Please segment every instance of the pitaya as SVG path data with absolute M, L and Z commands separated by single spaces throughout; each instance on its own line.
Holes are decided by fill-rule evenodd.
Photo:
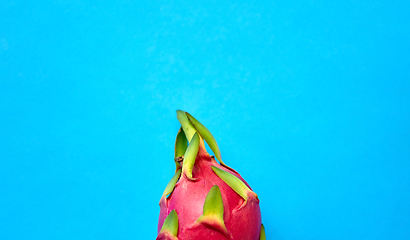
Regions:
M 158 235 L 157 240 L 252 240 L 265 239 L 264 227 L 261 223 L 261 216 L 258 197 L 252 190 L 246 181 L 234 170 L 226 165 L 222 160 L 218 145 L 209 130 L 188 113 L 178 110 L 177 117 L 182 126 L 177 135 L 175 147 L 175 159 L 176 169 L 175 174 L 166 187 L 160 201 L 160 212 L 158 226 Z M 220 163 L 216 162 L 215 158 L 207 153 L 203 140 L 206 141 Z

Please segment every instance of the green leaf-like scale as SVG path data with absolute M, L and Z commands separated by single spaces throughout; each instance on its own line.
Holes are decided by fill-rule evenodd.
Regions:
M 176 139 L 175 146 L 175 158 L 183 156 L 185 154 L 188 144 L 187 139 L 183 130 L 182 128 L 182 126 L 178 132 Z
M 174 189 L 177 182 L 180 177 L 181 173 L 181 169 L 179 169 L 174 175 L 167 185 L 164 191 L 161 199 L 165 197 L 171 193 L 172 193 L 173 189 Z
M 212 151 L 214 152 L 215 156 L 219 161 L 221 165 L 235 172 L 237 172 L 236 171 L 228 166 L 222 161 L 221 154 L 220 150 L 215 139 L 210 131 L 201 123 L 190 114 L 186 112 L 186 115 L 188 119 L 199 133 L 203 139 L 207 142 Z
M 260 239 L 258 240 L 266 240 L 265 229 L 263 224 L 261 224 L 260 237 Z
M 219 231 L 226 236 L 230 236 L 226 228 L 223 217 L 224 217 L 224 207 L 219 187 L 215 184 L 210 190 L 207 195 L 204 203 L 203 210 L 203 215 L 197 219 L 197 223 L 206 225 Z
M 199 148 L 199 144 L 200 140 L 198 133 L 195 133 L 192 138 L 188 147 L 185 154 L 182 169 L 183 169 L 183 173 L 190 179 L 192 180 L 192 172 L 195 162 Z
M 204 204 L 203 211 L 203 215 L 215 215 L 219 218 L 223 220 L 224 208 L 222 198 L 219 187 L 215 184 L 210 190 L 207 195 Z
M 209 146 L 214 153 L 217 159 L 222 163 L 220 150 L 215 139 L 209 130 L 201 123 L 190 114 L 188 113 L 186 113 L 188 119 L 206 142 L 207 142 Z
M 178 216 L 175 210 L 172 210 L 169 214 L 165 220 L 161 229 L 160 232 L 161 233 L 165 231 L 167 231 L 176 237 L 178 233 L 178 224 L 179 226 L 178 220 Z
M 192 138 L 197 131 L 194 126 L 193 126 L 189 120 L 186 115 L 186 112 L 179 110 L 177 110 L 177 118 L 179 121 L 185 134 L 187 140 L 190 142 Z
M 228 185 L 239 195 L 244 199 L 244 203 L 242 205 L 239 209 L 240 209 L 245 206 L 248 200 L 248 193 L 252 193 L 256 196 L 248 187 L 244 182 L 237 177 L 232 174 L 214 166 L 211 166 L 212 170 Z

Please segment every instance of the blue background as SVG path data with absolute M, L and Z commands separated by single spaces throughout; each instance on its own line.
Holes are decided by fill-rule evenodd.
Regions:
M 259 196 L 268 239 L 410 239 L 410 46 L 409 1 L 251 1 L 243 2 L 207 1 L 191 3 L 187 1 L 7 1 L 0 3 L 0 239 L 155 239 L 160 197 L 174 170 L 173 145 L 179 126 L 175 113 L 177 109 L 188 111 L 210 129 L 218 142 L 225 162 L 242 174 Z

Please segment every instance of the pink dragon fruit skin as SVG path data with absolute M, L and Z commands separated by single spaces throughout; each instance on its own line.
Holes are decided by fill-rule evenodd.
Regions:
M 177 138 L 175 151 L 176 172 L 165 190 L 160 202 L 160 214 L 158 224 L 158 235 L 157 240 L 195 240 L 252 240 L 265 239 L 264 227 L 261 223 L 261 215 L 258 198 L 243 178 L 235 171 L 224 164 L 221 159 L 219 149 L 211 133 L 205 127 L 189 114 L 181 111 L 177 111 L 177 116 L 182 126 Z M 214 157 L 209 155 L 205 149 L 203 139 L 206 141 L 217 157 L 221 164 L 216 161 Z M 186 139 L 191 139 L 188 147 Z

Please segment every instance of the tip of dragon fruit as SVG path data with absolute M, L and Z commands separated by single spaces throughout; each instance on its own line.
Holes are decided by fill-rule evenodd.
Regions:
M 199 133 L 200 137 L 200 150 L 206 152 L 205 147 L 203 144 L 204 139 L 220 163 L 222 165 L 233 171 L 236 171 L 231 168 L 224 163 L 222 159 L 220 150 L 218 145 L 215 139 L 210 131 L 201 123 L 190 114 L 181 110 L 177 110 L 177 118 L 179 121 L 185 134 L 189 142 L 191 138 L 192 138 L 195 132 Z

